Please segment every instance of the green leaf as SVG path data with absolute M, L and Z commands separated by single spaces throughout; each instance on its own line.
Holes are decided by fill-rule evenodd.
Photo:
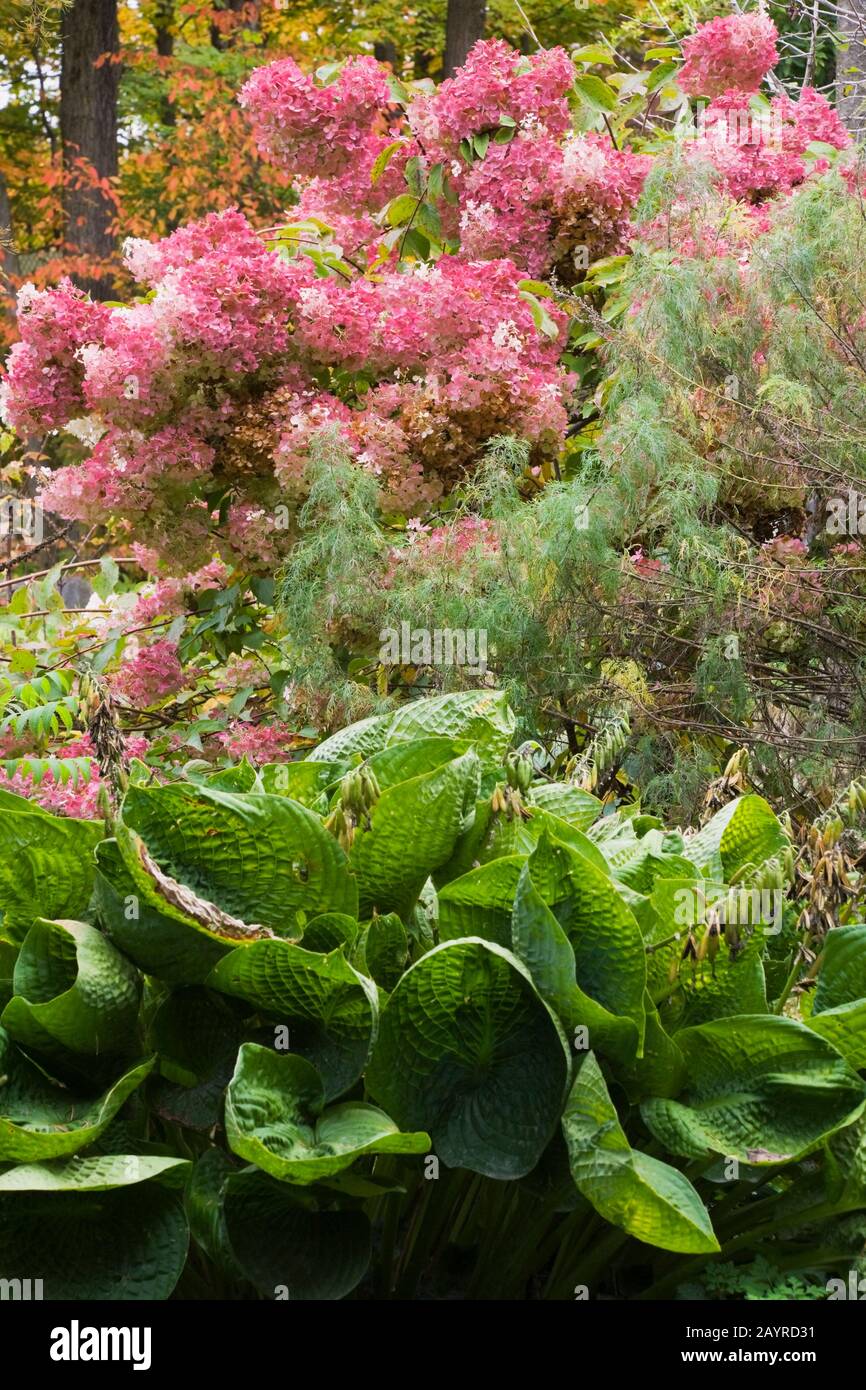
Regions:
M 582 831 L 586 831 L 598 819 L 602 809 L 602 804 L 596 797 L 568 783 L 537 783 L 531 787 L 528 799 L 532 805 L 538 806 Z
M 475 690 L 414 700 L 406 705 L 392 717 L 387 732 L 386 741 L 389 745 L 431 735 L 437 735 L 452 738 L 459 753 L 474 747 L 484 767 L 498 766 L 510 745 L 515 727 L 515 716 L 509 707 L 505 693 Z M 316 756 L 323 756 L 320 747 Z
M 42 811 L 10 809 L 6 803 L 0 809 L 0 906 L 3 936 L 19 944 L 36 918 L 79 918 L 85 914 L 92 892 L 95 868 L 93 850 L 103 834 L 102 823 L 55 817 Z
M 569 1096 L 562 1122 L 572 1176 L 578 1189 L 604 1219 L 639 1240 L 665 1250 L 694 1254 L 718 1251 L 719 1247 L 706 1209 L 693 1185 L 676 1168 L 631 1148 L 621 1126 L 596 1059 L 591 1051 L 583 1060 Z
M 98 1099 L 81 1099 L 56 1083 L 22 1054 L 5 1031 L 0 1028 L 0 1073 L 5 1079 L 0 1091 L 0 1161 L 34 1162 L 75 1153 L 97 1139 L 129 1096 L 152 1070 L 154 1058 L 143 1061 L 123 1075 Z
M 237 950 L 218 965 L 208 980 L 209 986 L 241 999 L 289 1027 L 289 1048 L 307 1058 L 322 1075 L 328 1100 L 346 1091 L 362 1074 L 375 1039 L 378 1020 L 378 999 L 375 985 L 354 969 L 338 949 L 325 956 L 279 940 L 259 942 Z
M 0 1195 L 0 1278 L 18 1278 L 26 1270 L 28 1277 L 43 1280 L 43 1298 L 50 1300 L 94 1300 L 149 1301 L 169 1298 L 183 1270 L 187 1258 L 188 1228 L 178 1197 L 155 1181 L 114 1190 L 54 1191 L 39 1190 Z
M 104 841 L 97 848 L 98 870 L 95 881 L 95 900 L 99 919 L 113 942 L 145 973 L 157 976 L 168 984 L 193 984 L 202 982 L 220 958 L 236 948 L 238 938 L 220 935 L 221 917 L 215 908 L 190 894 L 184 899 L 189 911 L 184 911 L 166 897 L 139 857 L 140 840 L 119 824 L 116 839 Z
M 258 770 L 264 791 L 270 794 L 288 797 L 317 812 L 326 808 L 325 792 L 339 781 L 345 766 L 340 762 L 323 762 L 307 760 L 301 762 L 265 764 Z
M 827 933 L 821 953 L 816 987 L 812 999 L 812 1016 L 857 1000 L 866 999 L 866 925 L 853 925 L 837 928 Z
M 524 966 L 509 952 L 489 942 L 472 938 L 440 944 L 406 971 L 383 1010 L 379 1036 L 367 1074 L 368 1089 L 405 1130 L 422 1129 L 432 1134 L 435 1151 L 446 1164 L 503 1179 L 525 1176 L 538 1161 L 558 1122 L 569 1077 L 568 1047 L 554 1016 L 536 992 Z
M 241 1046 L 236 1069 L 226 1095 L 226 1132 L 229 1146 L 237 1155 L 283 1181 L 305 1185 L 331 1177 L 349 1167 L 359 1156 L 369 1153 L 426 1153 L 431 1145 L 427 1133 L 403 1134 L 384 1112 L 363 1102 L 346 1102 L 325 1110 L 325 1091 L 317 1070 L 301 1057 L 250 1044 Z
M 574 88 L 583 104 L 593 111 L 599 113 L 615 111 L 617 104 L 616 94 L 609 85 L 596 75 L 589 73 L 581 73 L 575 79 Z
M 370 1260 L 370 1227 L 367 1218 L 359 1211 L 320 1211 L 309 1208 L 298 1189 L 254 1170 L 231 1175 L 225 1186 L 224 1220 L 232 1254 L 246 1277 L 264 1297 L 296 1301 L 341 1299 L 353 1290 L 362 1279 Z
M 703 1157 L 713 1152 L 755 1165 L 797 1160 L 860 1114 L 866 1100 L 866 1086 L 829 1043 L 800 1023 L 783 1017 L 758 1015 L 711 1023 L 679 1031 L 676 1040 L 686 1061 L 686 1092 L 680 1100 L 652 1099 L 644 1103 L 641 1114 L 650 1129 L 672 1152 L 688 1157 Z
M 165 1181 L 171 1186 L 182 1185 L 191 1165 L 188 1160 L 171 1157 L 111 1154 L 84 1157 L 76 1156 L 45 1163 L 21 1164 L 0 1175 L 0 1192 L 67 1192 L 106 1191 L 135 1185 L 152 1180 Z
M 333 762 L 348 765 L 354 755 L 359 755 L 362 760 L 385 745 L 391 721 L 390 716 L 372 716 L 347 726 L 321 742 L 314 751 L 315 762 L 319 764 Z
M 237 794 L 178 783 L 156 787 L 129 787 L 122 808 L 123 822 L 141 836 L 160 869 L 204 899 L 246 923 L 267 926 L 283 936 L 300 935 L 301 913 L 309 917 L 325 911 L 357 913 L 357 889 L 350 875 L 344 853 L 313 812 L 286 798 L 260 793 Z
M 753 793 L 737 798 L 720 809 L 697 835 L 686 842 L 683 854 L 707 876 L 729 883 L 737 872 L 749 864 L 760 865 L 786 848 L 789 842 L 778 820 L 765 800 Z
M 361 913 L 395 911 L 402 915 L 410 911 L 429 875 L 450 857 L 474 805 L 480 781 L 480 767 L 475 752 L 469 752 L 451 762 L 384 790 L 369 813 L 369 818 L 356 829 L 348 860 L 357 880 Z
M 540 993 L 557 1012 L 568 1032 L 582 1025 L 588 1030 L 590 1045 L 623 1062 L 632 1062 L 642 1047 L 645 1026 L 646 956 L 639 926 L 610 879 L 566 847 L 544 836 L 525 866 L 516 893 L 513 912 L 513 949 L 525 962 Z
M 396 151 L 406 142 L 400 138 L 393 141 L 380 151 L 372 165 L 370 175 L 370 182 L 373 187 L 382 176 Z
M 389 991 L 395 987 L 407 965 L 409 945 L 406 929 L 399 917 L 394 913 L 374 917 L 364 935 L 363 946 L 364 961 L 357 964 L 383 989 Z
M 160 1076 L 152 1080 L 149 1090 L 149 1101 L 154 1111 L 167 1122 L 200 1131 L 209 1131 L 220 1122 L 224 1092 L 233 1072 L 242 1033 L 239 1022 L 229 1002 L 212 992 L 199 987 L 172 990 L 156 1010 L 148 1035 L 148 1047 L 157 1052 Z
M 407 193 L 400 194 L 391 200 L 387 207 L 386 218 L 388 225 L 395 227 L 401 226 L 410 220 L 416 212 L 419 202 L 419 198 Z
M 438 893 L 440 939 L 444 941 L 467 936 L 477 936 L 511 948 L 511 914 L 518 882 L 526 860 L 523 854 L 496 859 L 448 883 Z
M 3 1028 L 21 1044 L 50 1054 L 57 1046 L 79 1055 L 110 1055 L 134 1049 L 141 982 L 138 972 L 97 929 L 81 922 L 37 920 L 30 929 L 19 952 L 13 975 L 14 995 L 0 1018 Z

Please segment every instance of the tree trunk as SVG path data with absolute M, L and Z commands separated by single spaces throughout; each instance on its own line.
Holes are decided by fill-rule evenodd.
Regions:
M 88 186 L 88 178 L 76 168 L 76 160 L 84 160 L 101 180 L 114 178 L 118 171 L 117 130 L 117 97 L 119 78 L 117 0 L 74 0 L 72 7 L 62 10 L 61 25 L 60 132 L 65 176 L 63 196 L 67 243 L 78 253 L 98 259 L 110 257 L 116 244 L 112 228 L 114 208 L 111 199 L 98 189 Z M 96 277 L 91 281 L 80 280 L 91 292 L 103 295 L 111 291 L 106 277 Z
M 20 261 L 15 248 L 11 206 L 5 177 L 0 170 L 0 293 L 10 300 L 14 306 L 16 293 L 10 277 L 16 278 L 20 276 Z
M 862 138 L 866 132 L 866 0 L 840 0 L 838 26 L 840 36 L 848 45 L 847 49 L 837 53 L 837 102 L 840 115 L 847 128 Z
M 157 54 L 163 57 L 172 57 L 174 48 L 174 36 L 172 28 L 174 17 L 174 0 L 157 0 L 154 19 Z
M 477 40 L 483 37 L 486 23 L 486 0 L 448 0 L 443 74 L 446 78 L 452 76 L 455 70 L 463 64 L 469 51 Z

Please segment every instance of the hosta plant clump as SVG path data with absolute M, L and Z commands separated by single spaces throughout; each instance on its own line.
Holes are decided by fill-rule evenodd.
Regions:
M 829 1271 L 862 1243 L 866 1086 L 866 925 L 836 927 L 813 964 L 801 963 L 797 921 L 787 895 L 792 853 L 786 832 L 764 800 L 750 793 L 729 799 L 697 833 L 669 829 L 635 805 L 615 810 L 574 784 L 546 779 L 528 749 L 513 748 L 514 718 L 503 696 L 487 689 L 419 700 L 340 730 L 298 762 L 230 767 L 164 783 L 133 761 L 125 796 L 111 824 L 63 819 L 7 791 L 0 806 L 0 1278 L 42 1278 L 47 1299 L 503 1297 L 521 1299 L 669 1297 L 722 1269 L 767 1260 L 772 1268 Z

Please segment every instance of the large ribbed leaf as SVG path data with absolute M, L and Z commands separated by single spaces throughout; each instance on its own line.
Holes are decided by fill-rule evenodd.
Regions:
M 155 1180 L 173 1187 L 182 1186 L 191 1165 L 188 1160 L 172 1157 L 125 1155 L 78 1156 L 41 1163 L 21 1164 L 0 1175 L 0 1193 L 32 1191 L 51 1192 L 75 1192 L 106 1191 Z
M 611 879 L 574 851 L 545 835 L 524 868 L 515 897 L 512 926 L 514 951 L 526 962 L 538 990 L 558 1012 L 569 1030 L 582 1023 L 589 1029 L 590 1045 L 622 1061 L 633 1060 L 641 1049 L 645 1025 L 646 955 L 640 928 Z
M 189 893 L 175 902 L 166 897 L 167 886 L 156 879 L 149 864 L 142 859 L 143 842 L 122 825 L 117 826 L 117 838 L 101 842 L 96 853 L 98 869 L 95 880 L 95 901 L 100 921 L 114 943 L 144 972 L 158 977 L 169 984 L 201 983 L 219 959 L 237 947 L 237 938 L 220 934 L 226 929 L 216 908 Z M 177 904 L 184 900 L 187 911 Z
M 357 827 L 348 860 L 357 878 L 362 915 L 374 911 L 408 914 L 430 874 L 449 857 L 473 807 L 479 784 L 479 762 L 473 751 L 430 771 L 385 789 L 370 812 L 369 823 Z
M 14 995 L 1 1016 L 0 1024 L 17 1042 L 49 1055 L 67 1050 L 75 1054 L 102 1056 L 128 1052 L 134 1048 L 141 983 L 139 973 L 96 928 L 80 922 L 36 920 L 21 946 L 13 974 Z
M 821 954 L 816 986 L 812 999 L 812 1013 L 817 1014 L 860 999 L 866 999 L 866 925 L 853 925 L 834 929 L 827 934 Z
M 765 800 L 753 793 L 736 798 L 720 809 L 696 836 L 687 841 L 683 852 L 686 858 L 694 864 L 707 876 L 729 882 L 736 873 L 748 864 L 759 865 L 783 850 L 789 842 L 778 820 Z
M 313 755 L 317 764 L 329 762 L 346 766 L 356 760 L 362 760 L 385 745 L 390 722 L 390 716 L 372 716 L 351 724 L 327 738 L 314 750 Z
M 377 1032 L 378 998 L 375 984 L 358 973 L 338 950 L 322 955 L 284 941 L 271 940 L 240 948 L 220 963 L 209 978 L 209 986 L 248 1001 L 255 1009 L 289 1026 L 289 1049 L 307 1058 L 320 1072 L 329 1099 L 341 1094 L 359 1078 L 365 1066 Z
M 447 940 L 468 936 L 477 936 L 511 948 L 511 913 L 518 882 L 526 860 L 525 856 L 517 855 L 497 859 L 467 873 L 449 883 L 439 891 L 438 899 L 440 939 Z
M 238 794 L 178 783 L 157 787 L 130 787 L 123 804 L 123 822 L 141 836 L 149 851 L 164 872 L 222 910 L 248 923 L 269 927 L 281 935 L 294 936 L 303 921 L 324 911 L 357 912 L 357 893 L 342 850 L 314 812 L 287 798 L 260 793 Z
M 479 690 L 436 696 L 412 701 L 401 708 L 391 719 L 387 732 L 386 744 L 402 742 L 428 735 L 444 736 L 453 739 L 461 751 L 474 747 L 485 767 L 499 764 L 510 745 L 515 726 L 515 718 L 504 693 Z
M 830 1041 L 855 1070 L 866 1069 L 866 925 L 854 925 L 835 929 L 827 934 L 821 955 L 815 992 L 805 1000 L 812 1008 L 805 1020 L 809 1027 Z
M 383 1010 L 379 1037 L 367 1075 L 368 1089 L 405 1130 L 422 1129 L 432 1134 L 435 1151 L 449 1167 L 461 1167 L 502 1179 L 524 1176 L 536 1165 L 558 1122 L 570 1073 L 567 1043 L 552 1012 L 538 995 L 524 966 L 511 953 L 492 943 L 472 938 L 444 943 L 430 951 L 405 973 Z
M 640 1050 L 645 1024 L 644 996 L 646 981 L 643 944 L 637 924 L 609 880 L 589 865 L 569 859 L 563 846 L 545 839 L 527 862 L 518 884 L 512 916 L 513 950 L 527 965 L 537 989 L 559 1016 L 568 1034 L 581 1024 L 588 1030 L 589 1045 L 622 1062 L 632 1062 Z
M 631 1148 L 621 1126 L 596 1058 L 591 1051 L 583 1060 L 569 1096 L 562 1122 L 572 1175 L 579 1190 L 604 1219 L 643 1242 L 667 1250 L 689 1253 L 711 1252 L 719 1249 L 707 1211 L 695 1188 L 681 1172 L 664 1162 Z
M 188 1228 L 179 1197 L 158 1182 L 142 1182 L 110 1190 L 0 1192 L 0 1279 L 27 1277 L 43 1280 L 43 1298 L 53 1300 L 164 1300 L 171 1295 L 187 1260 Z
M 431 1143 L 426 1133 L 403 1133 L 384 1112 L 363 1102 L 346 1102 L 325 1110 L 325 1091 L 317 1070 L 302 1057 L 247 1043 L 240 1049 L 236 1069 L 226 1094 L 225 1122 L 228 1145 L 237 1155 L 283 1181 L 305 1185 L 328 1178 L 349 1167 L 361 1155 L 371 1153 L 426 1153 Z
M 570 783 L 539 783 L 532 784 L 527 798 L 530 804 L 540 807 L 582 831 L 586 831 L 600 816 L 603 805 L 598 798 Z
M 31 1162 L 73 1154 L 98 1138 L 125 1101 L 153 1068 L 153 1058 L 144 1061 L 121 1076 L 105 1094 L 95 1099 L 82 1098 L 54 1083 L 19 1051 L 8 1035 L 0 1028 L 0 1073 L 5 1079 L 0 1091 L 0 1161 Z
M 454 854 L 435 876 L 436 886 L 441 886 L 492 860 L 517 854 L 530 855 L 542 836 L 546 834 L 568 845 L 606 875 L 609 870 L 602 853 L 581 830 L 543 809 L 528 810 L 526 817 L 505 812 L 493 812 L 490 799 L 477 802 L 471 822 L 456 844 Z
M 306 1194 L 259 1171 L 245 1171 L 229 1177 L 224 1186 L 224 1225 L 231 1254 L 244 1275 L 265 1298 L 292 1301 L 342 1299 L 363 1279 L 370 1257 L 370 1227 L 367 1218 L 359 1211 L 316 1210 L 303 1200 Z
M 316 811 L 327 808 L 326 790 L 338 782 L 343 770 L 343 764 L 339 762 L 321 762 L 309 759 L 299 762 L 266 764 L 258 770 L 264 792 L 272 794 L 286 796 Z
M 773 1163 L 799 1158 L 841 1127 L 857 1118 L 866 1101 L 866 1085 L 827 1041 L 793 1019 L 770 1016 L 744 1016 L 682 1030 L 675 1035 L 687 1068 L 686 1092 L 677 1100 L 653 1099 L 644 1103 L 641 1113 L 650 1129 L 671 1151 L 688 1157 L 703 1157 L 713 1152 L 752 1164 Z
M 55 817 L 42 811 L 12 809 L 4 805 L 0 811 L 0 931 L 9 941 L 20 942 L 35 918 L 78 917 L 84 915 L 91 896 L 95 866 L 93 852 L 103 834 L 102 823 Z
M 213 992 L 200 988 L 176 989 L 163 1001 L 152 1020 L 148 1040 L 149 1048 L 158 1054 L 159 1075 L 150 1085 L 150 1104 L 159 1115 L 170 1122 L 201 1131 L 210 1131 L 221 1120 L 223 1095 L 232 1074 L 243 1034 L 232 1003 Z

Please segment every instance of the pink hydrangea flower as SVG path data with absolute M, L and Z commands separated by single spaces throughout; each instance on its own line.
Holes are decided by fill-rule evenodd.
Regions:
M 772 20 L 760 10 L 746 14 L 737 14 L 716 18 L 698 27 L 694 35 L 684 41 L 683 50 L 685 61 L 678 78 L 681 89 L 689 95 L 714 97 L 731 88 L 750 93 L 758 90 L 764 77 L 778 62 L 777 38 L 778 32 Z

